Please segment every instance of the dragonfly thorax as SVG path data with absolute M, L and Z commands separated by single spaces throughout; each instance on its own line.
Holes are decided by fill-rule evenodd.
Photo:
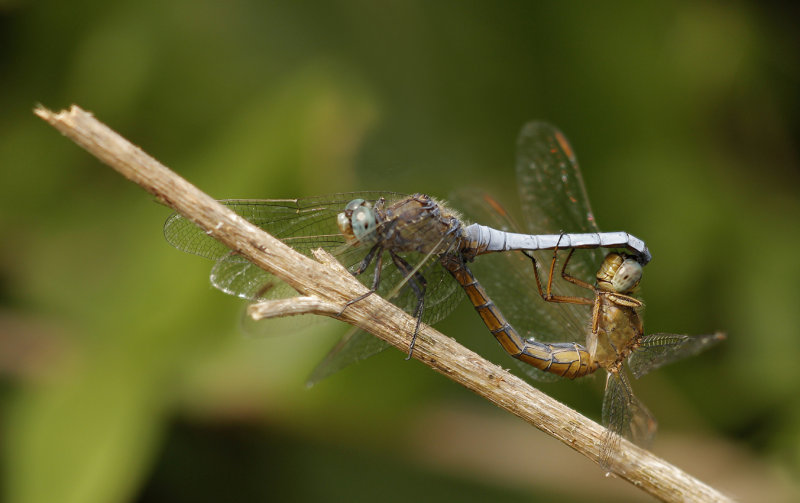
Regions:
M 627 255 L 612 252 L 607 255 L 602 264 L 597 274 L 597 289 L 604 291 L 609 291 L 624 294 L 630 293 L 640 282 L 642 275 L 642 266 L 634 257 Z
M 344 236 L 350 241 L 356 241 L 362 243 L 367 243 L 374 242 L 376 238 L 375 233 L 377 225 L 377 218 L 374 210 L 369 203 L 362 199 L 354 199 L 348 203 L 343 212 L 337 215 L 337 225 Z

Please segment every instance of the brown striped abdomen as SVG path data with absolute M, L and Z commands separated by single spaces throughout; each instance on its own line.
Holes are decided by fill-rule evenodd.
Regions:
M 462 287 L 473 305 L 487 327 L 508 354 L 543 371 L 571 379 L 584 376 L 597 370 L 598 366 L 584 346 L 576 343 L 546 343 L 523 339 L 507 321 L 499 310 L 490 299 L 483 288 L 465 264 L 455 257 L 446 257 L 441 261 L 445 267 Z

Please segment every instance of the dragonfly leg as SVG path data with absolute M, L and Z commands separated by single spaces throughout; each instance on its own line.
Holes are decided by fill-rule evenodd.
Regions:
M 448 225 L 448 229 L 445 234 L 446 238 L 455 235 L 459 235 L 462 233 L 462 229 L 461 222 L 457 218 L 451 217 L 447 219 Z M 451 254 L 460 250 L 461 246 L 461 240 L 456 238 L 451 241 L 446 250 L 442 250 L 442 254 Z M 461 255 L 462 260 L 466 258 L 462 255 Z
M 561 273 L 561 277 L 565 280 L 578 286 L 586 289 L 594 291 L 594 287 L 590 284 L 584 281 L 569 275 L 566 271 L 567 266 L 572 256 L 576 249 L 572 248 L 562 266 Z M 551 266 L 551 276 L 553 271 Z
M 557 244 L 553 251 L 553 256 L 550 265 L 547 284 L 547 296 L 552 298 L 552 284 L 554 275 L 554 271 L 557 260 L 557 255 L 559 250 L 560 242 L 563 236 L 563 232 L 559 237 Z
M 357 302 L 358 302 L 371 295 L 376 291 L 380 283 L 380 278 L 382 269 L 383 253 L 381 248 L 376 261 L 372 287 L 369 291 L 346 302 L 340 311 L 337 316 L 341 316 L 348 307 Z M 379 245 L 375 245 L 371 250 L 359 266 L 358 270 L 353 275 L 358 275 L 364 272 L 364 271 L 371 261 L 376 252 L 379 248 Z
M 374 258 L 377 251 L 381 249 L 381 245 L 376 243 L 370 250 L 353 273 L 356 276 L 362 274 L 367 268 Z
M 607 296 L 613 303 L 623 307 L 629 307 L 635 309 L 642 307 L 643 303 L 639 300 L 631 296 L 620 294 L 613 293 L 611 294 L 607 294 Z
M 390 250 L 390 255 L 394 263 L 404 276 L 408 278 L 408 283 L 418 299 L 417 306 L 415 310 L 416 325 L 409 347 L 409 352 L 406 358 L 407 361 L 412 357 L 413 351 L 418 333 L 424 308 L 424 298 L 427 282 L 423 276 L 417 271 L 410 273 L 413 269 L 410 264 L 401 257 Z
M 552 263 L 551 261 L 550 274 L 548 280 L 547 292 L 544 290 L 539 276 L 537 264 L 535 257 L 527 251 L 521 252 L 530 259 L 531 259 L 536 283 L 539 294 L 546 302 L 575 304 L 584 305 L 590 305 L 594 304 L 594 300 L 592 299 L 574 296 L 565 296 L 553 295 L 551 290 L 552 280 L 556 258 L 555 253 Z

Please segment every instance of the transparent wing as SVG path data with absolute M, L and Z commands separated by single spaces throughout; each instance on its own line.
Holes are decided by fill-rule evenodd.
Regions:
M 254 301 L 287 298 L 298 294 L 289 285 L 239 255 L 229 254 L 219 259 L 213 267 L 210 276 L 211 284 L 225 293 Z M 458 290 L 458 285 L 439 264 L 436 256 L 428 257 L 419 253 L 404 253 L 400 255 L 413 267 L 419 266 L 418 273 L 426 280 L 425 303 L 422 321 L 433 325 L 451 313 L 461 298 L 454 293 Z M 417 303 L 417 298 L 404 275 L 392 262 L 388 257 L 384 257 L 381 272 L 381 279 L 377 293 L 408 312 L 413 312 Z M 338 259 L 352 271 L 362 260 L 366 250 L 355 253 L 353 247 L 345 247 L 345 250 L 333 252 Z M 357 279 L 366 285 L 371 287 L 377 262 L 373 262 Z M 399 291 L 393 292 L 399 284 L 403 284 Z
M 495 304 L 514 328 L 524 337 L 550 342 L 581 341 L 585 338 L 585 327 L 571 333 L 564 329 L 565 321 L 564 309 L 559 305 L 545 302 L 539 295 L 535 281 L 532 261 L 520 252 L 508 252 L 483 255 L 477 258 L 470 268 Z M 470 220 L 501 230 L 516 232 L 524 232 L 503 205 L 485 192 L 465 189 L 455 192 L 451 199 Z M 535 380 L 548 382 L 559 380 L 557 375 L 543 372 L 516 359 L 514 361 L 524 373 Z M 588 309 L 585 322 L 588 327 Z
M 337 255 L 338 259 L 349 267 L 361 260 L 368 250 L 361 246 L 348 246 L 336 223 L 336 217 L 349 201 L 358 198 L 373 202 L 382 197 L 398 200 L 403 194 L 374 192 L 357 192 L 298 199 L 252 200 L 224 200 L 220 202 L 253 224 L 263 229 L 308 256 L 313 248 L 323 248 Z M 175 212 L 169 216 L 164 226 L 164 234 L 167 241 L 179 250 L 218 261 L 211 273 L 211 283 L 223 292 L 249 300 L 283 298 L 294 295 L 294 291 L 279 279 L 232 252 L 223 244 L 207 235 L 201 228 Z
M 634 395 L 623 371 L 608 371 L 605 393 L 602 408 L 602 421 L 606 429 L 601 446 L 600 459 L 602 467 L 611 468 L 613 457 L 618 451 L 620 437 L 624 437 L 643 447 L 648 447 L 657 431 L 657 421 L 649 410 Z
M 518 139 L 517 166 L 517 183 L 525 225 L 522 229 L 504 208 L 504 204 L 485 194 L 474 193 L 456 196 L 465 214 L 476 222 L 505 230 L 534 234 L 556 234 L 560 232 L 599 232 L 588 199 L 577 160 L 569 143 L 559 130 L 547 123 L 533 122 L 524 126 Z M 558 342 L 569 341 L 585 342 L 591 311 L 586 305 L 545 303 L 539 296 L 530 260 L 520 253 L 504 253 L 502 258 L 495 256 L 479 257 L 472 268 L 490 296 L 520 333 L 538 340 Z M 592 284 L 603 253 L 594 249 L 582 249 L 575 252 L 566 270 L 572 275 Z M 567 252 L 560 252 L 554 270 L 553 293 L 557 295 L 574 296 L 591 298 L 593 294 L 587 290 L 562 280 L 560 271 Z M 533 252 L 540 277 L 546 287 L 554 252 Z M 496 265 L 502 261 L 507 261 L 504 266 Z
M 225 200 L 221 202 L 249 221 L 290 245 L 296 250 L 308 256 L 314 248 L 323 248 L 333 253 L 339 261 L 352 270 L 360 263 L 370 249 L 364 245 L 349 245 L 338 229 L 336 217 L 349 201 L 358 198 L 364 199 L 373 203 L 382 197 L 390 204 L 406 195 L 388 192 L 353 192 L 301 199 L 283 200 Z M 226 247 L 209 236 L 192 222 L 177 214 L 173 214 L 167 220 L 164 227 L 164 234 L 168 242 L 180 250 L 219 261 L 212 270 L 211 281 L 214 286 L 226 293 L 250 300 L 282 298 L 292 295 L 293 291 L 279 279 L 232 252 Z M 390 260 L 384 260 L 381 275 L 382 280 L 379 293 L 386 294 L 404 278 Z M 443 274 L 431 274 L 428 294 L 431 307 L 441 304 L 442 297 L 449 293 L 438 291 L 442 284 Z M 420 254 L 408 253 L 403 255 L 407 262 L 415 265 L 424 258 Z M 374 273 L 374 265 L 360 276 L 363 282 L 370 283 Z
M 384 196 L 388 200 L 399 199 L 405 195 L 388 192 L 353 192 L 298 199 L 241 199 L 221 200 L 220 202 L 250 222 L 285 242 L 301 253 L 310 254 L 310 250 L 319 247 L 331 250 L 346 243 L 337 226 L 336 216 L 352 200 L 358 198 L 373 202 Z M 167 241 L 179 250 L 216 260 L 231 252 L 227 247 L 209 236 L 192 222 L 176 213 L 167 218 L 164 227 L 164 234 Z
M 422 316 L 422 321 L 428 324 L 435 324 L 450 314 L 461 300 L 461 296 L 456 294 L 459 289 L 458 284 L 440 264 L 437 256 L 414 253 L 399 254 L 414 268 L 419 268 L 418 272 L 427 284 L 424 299 L 424 310 Z M 392 264 L 390 259 L 385 258 L 378 294 L 409 313 L 413 313 L 417 304 L 417 298 L 413 290 L 408 284 L 409 280 Z M 366 284 L 371 284 L 373 265 L 358 278 Z M 402 284 L 398 292 L 397 287 Z
M 532 234 L 557 234 L 561 232 L 599 232 L 588 198 L 578 163 L 573 150 L 566 138 L 557 128 L 543 122 L 533 122 L 524 126 L 519 136 L 516 168 L 519 194 L 525 226 L 521 229 L 504 208 L 504 204 L 483 193 L 462 193 L 456 196 L 465 214 L 476 222 L 504 230 Z M 472 268 L 488 293 L 510 322 L 522 335 L 542 341 L 562 342 L 569 341 L 585 343 L 591 315 L 591 307 L 583 305 L 546 303 L 540 296 L 534 278 L 531 261 L 520 253 L 505 253 L 479 257 Z M 581 249 L 574 253 L 567 267 L 568 274 L 593 284 L 595 273 L 602 259 L 602 251 L 595 249 Z M 592 298 L 593 292 L 565 281 L 561 277 L 561 269 L 568 251 L 559 252 L 553 271 L 552 294 L 557 295 Z M 552 251 L 533 252 L 540 278 L 545 289 L 554 256 Z
M 535 279 L 532 260 L 520 252 L 506 252 L 483 255 L 477 258 L 471 268 L 480 282 L 511 324 L 524 336 L 547 342 L 583 341 L 589 324 L 590 309 L 585 306 L 578 306 L 545 302 L 539 294 Z M 466 209 L 464 213 L 482 224 L 515 232 L 528 232 L 515 227 L 516 223 L 500 202 L 485 193 L 473 191 L 463 191 L 456 196 Z M 556 265 L 554 281 L 554 293 L 592 298 L 593 293 L 562 280 L 560 276 L 560 265 L 566 254 L 559 251 L 559 261 Z M 545 288 L 553 255 L 552 251 L 538 252 L 537 261 L 540 277 Z M 589 250 L 577 250 L 569 264 L 570 272 L 577 256 Z
M 527 229 L 533 233 L 572 232 L 599 232 L 592 213 L 577 160 L 573 150 L 563 133 L 553 126 L 542 122 L 531 122 L 524 126 L 519 136 L 517 146 L 517 177 L 519 194 Z
M 524 126 L 518 138 L 516 169 L 519 195 L 527 232 L 533 234 L 568 232 L 599 232 L 589 201 L 577 159 L 571 146 L 563 133 L 552 125 L 542 122 L 531 122 Z M 603 251 L 596 249 L 576 250 L 569 263 L 568 272 L 573 276 L 593 284 L 595 274 L 602 260 Z M 588 313 L 586 306 L 563 304 L 554 307 L 569 333 L 565 338 L 575 340 L 576 333 L 584 335 L 587 327 Z M 554 287 L 559 295 L 587 297 L 587 290 L 561 280 L 560 276 L 561 262 L 566 256 L 562 253 L 555 269 Z M 536 252 L 536 256 L 541 279 L 547 278 L 553 254 L 549 252 Z
M 655 369 L 683 358 L 693 356 L 707 349 L 713 345 L 725 339 L 725 335 L 720 333 L 693 336 L 659 333 L 646 336 L 642 338 L 639 347 L 634 350 L 628 360 L 628 367 L 636 379 Z
M 343 336 L 318 365 L 314 369 L 308 378 L 307 383 L 309 387 L 352 364 L 370 357 L 390 347 L 389 343 L 357 328 L 352 328 Z

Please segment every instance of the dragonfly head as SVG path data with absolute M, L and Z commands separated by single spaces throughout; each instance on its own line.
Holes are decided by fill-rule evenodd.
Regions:
M 597 287 L 601 290 L 614 292 L 624 294 L 630 293 L 640 282 L 642 275 L 642 266 L 634 256 L 612 252 L 607 255 L 602 264 L 597 274 Z
M 375 241 L 375 230 L 377 226 L 377 219 L 374 210 L 368 202 L 363 199 L 354 199 L 347 204 L 344 211 L 338 214 L 337 219 L 338 226 L 343 235 L 350 241 L 367 242 Z

